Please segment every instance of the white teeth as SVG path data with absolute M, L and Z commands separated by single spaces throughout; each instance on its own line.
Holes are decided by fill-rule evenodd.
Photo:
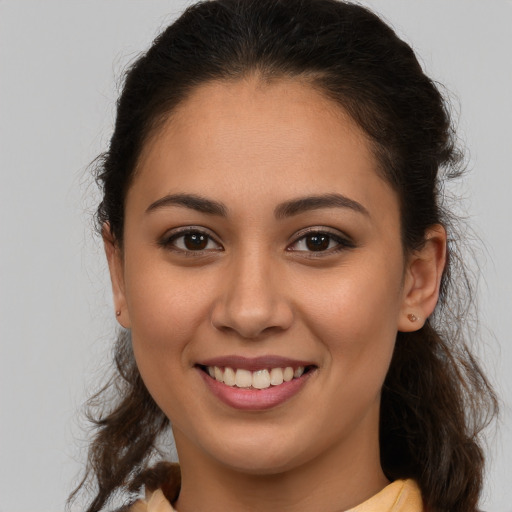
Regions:
M 259 389 L 264 389 L 270 387 L 271 384 L 269 371 L 265 369 L 263 370 L 255 371 L 252 375 L 252 387 Z
M 251 387 L 252 383 L 252 372 L 243 369 L 239 369 L 237 370 L 236 371 L 236 386 L 242 388 L 246 388 Z
M 276 386 L 280 385 L 284 382 L 289 382 L 295 378 L 299 378 L 304 374 L 305 368 L 301 366 L 296 368 L 291 367 L 266 369 L 258 370 L 253 372 L 243 369 L 234 369 L 227 366 L 224 370 L 220 367 L 214 367 L 208 366 L 207 371 L 210 377 L 231 387 L 262 389 L 266 389 L 272 386 Z
M 223 371 L 218 367 L 214 367 L 214 375 L 216 380 L 220 382 L 223 382 Z
M 223 377 L 223 381 L 226 385 L 230 386 L 234 386 L 236 382 L 236 376 L 235 372 L 232 368 L 226 367 L 224 373 Z
M 283 380 L 286 382 L 288 382 L 292 380 L 294 375 L 294 371 L 292 367 L 287 367 L 284 369 L 283 376 Z
M 270 384 L 274 386 L 279 385 L 283 383 L 283 370 L 280 368 L 272 368 L 270 372 Z

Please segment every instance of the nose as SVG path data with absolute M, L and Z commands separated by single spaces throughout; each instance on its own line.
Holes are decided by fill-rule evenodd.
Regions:
M 231 262 L 223 277 L 223 281 L 218 298 L 212 309 L 212 325 L 221 331 L 235 333 L 245 339 L 259 340 L 262 336 L 287 330 L 293 323 L 293 312 L 290 302 L 287 298 L 285 280 L 277 268 L 273 268 L 272 262 L 267 258 L 252 255 Z

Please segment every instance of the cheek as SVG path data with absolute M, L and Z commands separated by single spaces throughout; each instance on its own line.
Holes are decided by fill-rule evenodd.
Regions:
M 394 267 L 380 261 L 369 261 L 368 264 L 359 266 L 357 272 L 352 268 L 341 268 L 336 276 L 328 276 L 314 280 L 314 288 L 302 293 L 304 316 L 309 323 L 308 327 L 318 340 L 326 346 L 329 360 L 326 364 L 336 365 L 348 379 L 344 382 L 353 382 L 348 377 L 366 382 L 370 379 L 382 383 L 390 363 L 397 332 L 397 325 L 401 303 L 401 289 L 402 267 L 397 263 Z
M 187 271 L 177 270 L 166 262 L 151 261 L 146 264 L 139 260 L 132 263 L 128 260 L 126 264 L 126 289 L 127 303 L 132 329 L 132 337 L 135 350 L 139 360 L 151 360 L 155 362 L 155 370 L 163 365 L 170 366 L 185 364 L 186 354 L 185 349 L 193 334 L 208 316 L 210 299 L 208 291 L 211 287 L 207 278 L 192 278 Z
M 126 275 L 130 277 L 126 282 L 127 305 L 130 316 L 133 348 L 136 362 L 145 385 L 153 398 L 159 406 L 169 416 L 180 418 L 189 414 L 185 413 L 193 402 L 194 392 L 193 388 L 182 389 L 183 380 L 192 370 L 190 352 L 191 342 L 208 317 L 210 299 L 208 291 L 210 287 L 206 279 L 190 280 L 186 271 L 177 271 L 165 262 L 161 263 L 153 261 L 146 264 L 139 264 L 130 269 L 130 261 L 126 262 Z M 180 393 L 172 391 L 181 389 Z

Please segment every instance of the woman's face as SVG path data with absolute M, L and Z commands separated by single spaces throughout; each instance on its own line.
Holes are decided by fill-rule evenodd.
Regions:
M 114 262 L 113 277 L 121 323 L 131 329 L 136 361 L 148 390 L 172 422 L 181 461 L 188 455 L 249 473 L 271 473 L 289 470 L 322 457 L 338 460 L 378 460 L 378 427 L 380 392 L 392 355 L 396 334 L 404 320 L 404 278 L 406 271 L 401 243 L 399 209 L 396 194 L 376 172 L 377 164 L 362 131 L 339 107 L 308 86 L 292 80 L 266 84 L 254 78 L 240 81 L 208 83 L 196 89 L 145 147 L 127 197 L 123 255 Z

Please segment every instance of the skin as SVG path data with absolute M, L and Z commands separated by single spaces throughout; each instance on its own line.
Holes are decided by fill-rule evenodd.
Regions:
M 388 482 L 380 466 L 378 434 L 380 391 L 391 360 L 397 330 L 417 330 L 435 307 L 444 260 L 446 236 L 441 226 L 433 226 L 426 234 L 427 243 L 421 250 L 405 256 L 400 239 L 400 217 L 397 194 L 377 173 L 377 164 L 363 132 L 342 109 L 306 84 L 292 80 L 264 83 L 255 76 L 240 81 L 209 83 L 198 87 L 149 141 L 142 154 L 126 201 L 124 239 L 122 250 L 105 227 L 104 235 L 119 322 L 131 330 L 136 361 L 148 390 L 171 421 L 183 475 L 182 491 L 176 506 L 180 512 L 203 510 L 336 511 L 356 506 L 383 488 Z M 209 390 L 195 365 L 208 358 L 230 355 L 255 356 L 274 355 L 310 361 L 316 366 L 301 391 L 279 406 L 259 411 L 240 411 L 221 402 Z M 275 209 L 289 200 L 338 193 L 363 207 L 327 206 L 276 218 Z M 224 204 L 225 215 L 201 212 L 181 204 L 147 208 L 168 194 L 191 194 Z M 204 251 L 187 250 L 183 238 L 169 239 L 177 230 L 191 225 L 211 236 Z M 339 236 L 345 242 L 330 239 L 327 250 L 309 251 L 304 229 Z M 413 323 L 406 316 L 411 313 L 419 318 Z

